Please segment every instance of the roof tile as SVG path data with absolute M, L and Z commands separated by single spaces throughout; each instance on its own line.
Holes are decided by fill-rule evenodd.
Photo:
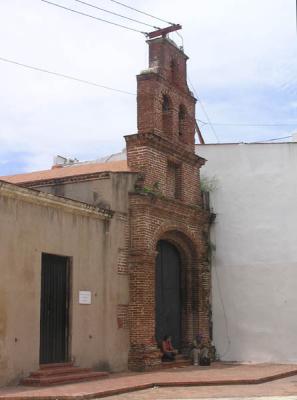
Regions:
M 71 166 L 54 168 L 49 170 L 38 171 L 29 173 L 6 176 L 0 177 L 0 181 L 1 180 L 11 183 L 18 184 L 41 181 L 46 180 L 56 179 L 60 179 L 75 176 L 98 173 L 99 172 L 131 172 L 127 164 L 127 160 L 121 160 L 119 161 L 108 162 L 102 163 L 92 163 L 75 165 Z

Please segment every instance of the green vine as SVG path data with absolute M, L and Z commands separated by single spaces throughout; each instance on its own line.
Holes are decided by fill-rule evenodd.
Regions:
M 218 181 L 217 177 L 214 176 L 212 177 L 201 176 L 200 181 L 200 188 L 202 192 L 212 192 L 216 190 L 218 186 Z
M 138 193 L 142 194 L 146 194 L 160 197 L 162 194 L 160 188 L 160 184 L 157 180 L 153 185 L 152 187 L 144 186 L 140 187 L 136 187 L 135 190 Z

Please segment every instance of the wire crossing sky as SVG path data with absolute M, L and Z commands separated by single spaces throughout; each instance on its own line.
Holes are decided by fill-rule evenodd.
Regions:
M 145 36 L 146 34 L 146 32 L 141 31 L 138 29 L 133 28 L 128 26 L 125 26 L 121 24 L 109 21 L 105 19 L 94 16 L 68 7 L 63 6 L 63 5 L 46 0 L 40 0 L 43 2 L 54 6 L 70 12 L 74 13 L 90 18 L 106 23 L 111 25 L 125 29 L 144 34 Z
M 113 12 L 97 6 L 93 4 L 88 3 L 84 1 L 78 0 L 73 0 L 81 4 L 87 5 L 89 7 L 97 9 L 101 11 L 103 11 L 109 14 L 111 14 L 127 20 L 141 24 L 152 28 L 158 30 L 156 29 L 160 29 L 160 27 L 155 26 L 142 21 L 137 20 L 133 18 L 128 17 L 118 13 Z
M 0 82 L 2 95 L 0 101 L 0 175 L 51 167 L 53 157 L 57 154 L 80 159 L 95 159 L 121 150 L 124 146 L 123 135 L 136 133 L 136 96 L 136 82 L 135 75 L 147 67 L 147 47 L 144 36 L 139 32 L 153 30 L 155 26 L 179 23 L 183 26 L 182 34 L 186 54 L 190 57 L 188 61 L 188 72 L 197 96 L 196 117 L 206 143 L 215 142 L 252 142 L 289 137 L 297 131 L 297 63 L 296 40 L 296 0 L 213 0 L 161 1 L 127 0 L 123 2 L 114 0 L 54 0 L 55 3 L 78 12 L 73 12 L 35 0 L 26 0 L 26 8 L 17 0 L 0 3 L 0 32 L 1 42 Z M 180 44 L 179 38 L 171 34 L 172 38 Z M 113 24 L 124 25 L 127 29 Z M 106 90 L 102 86 L 116 90 Z
M 135 96 L 136 94 L 137 93 L 133 93 L 119 89 L 114 88 L 102 85 L 98 83 L 75 77 L 61 73 L 47 70 L 47 69 L 21 63 L 14 60 L 10 60 L 2 57 L 0 57 L 0 61 L 9 63 L 14 64 L 21 67 L 41 72 L 60 77 L 66 79 L 72 80 L 77 82 L 89 85 L 116 92 Z

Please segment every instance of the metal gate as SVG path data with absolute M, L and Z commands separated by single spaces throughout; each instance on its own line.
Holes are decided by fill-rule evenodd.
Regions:
M 41 305 L 40 328 L 40 363 L 58 363 L 67 361 L 68 355 L 68 327 L 69 277 L 69 258 L 47 254 L 42 254 L 41 289 Z
M 180 349 L 181 345 L 181 268 L 180 257 L 177 249 L 171 244 L 165 241 L 159 241 L 157 246 L 158 254 L 156 261 L 156 299 L 156 339 L 159 344 L 165 335 L 170 335 L 172 338 L 172 344 L 176 349 Z

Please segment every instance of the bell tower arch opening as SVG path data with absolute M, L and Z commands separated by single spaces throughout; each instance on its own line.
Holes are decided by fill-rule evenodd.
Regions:
M 168 136 L 171 136 L 172 132 L 172 103 L 170 98 L 167 94 L 163 94 L 162 99 L 162 132 Z
M 175 60 L 173 58 L 170 63 L 171 78 L 171 82 L 174 83 L 176 82 L 177 78 L 177 65 Z
M 186 109 L 184 105 L 180 105 L 179 107 L 178 118 L 178 133 L 180 137 L 183 137 L 185 133 L 186 129 Z
M 168 38 L 157 38 L 152 40 L 148 40 L 149 48 L 149 68 L 141 72 L 137 77 L 138 130 L 139 134 L 143 134 L 152 132 L 168 140 L 177 145 L 181 144 L 188 151 L 194 153 L 195 131 L 195 106 L 196 100 L 189 88 L 187 82 L 186 64 L 188 58 L 182 50 L 172 41 Z

